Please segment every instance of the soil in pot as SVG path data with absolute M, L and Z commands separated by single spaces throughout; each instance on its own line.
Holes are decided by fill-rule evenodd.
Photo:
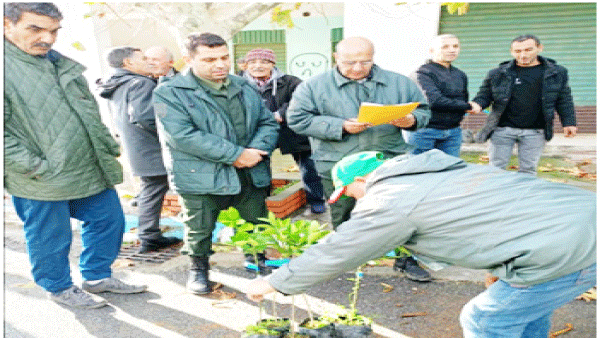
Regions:
M 320 321 L 319 322 L 319 318 L 314 318 L 313 323 L 310 322 L 310 318 L 306 318 L 300 325 L 299 328 L 299 332 L 308 336 L 312 338 L 337 338 L 338 336 L 333 325 L 333 324 Z

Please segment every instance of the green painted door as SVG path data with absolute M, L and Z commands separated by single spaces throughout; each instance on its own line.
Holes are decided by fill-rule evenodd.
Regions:
M 454 64 L 468 74 L 470 98 L 475 96 L 487 72 L 502 62 L 512 59 L 509 49 L 511 40 L 522 34 L 532 34 L 537 36 L 545 47 L 541 55 L 555 60 L 569 71 L 569 81 L 576 106 L 596 106 L 596 3 L 471 3 L 469 12 L 464 16 L 451 15 L 442 10 L 440 21 L 440 34 L 450 33 L 458 36 L 461 41 L 461 54 Z

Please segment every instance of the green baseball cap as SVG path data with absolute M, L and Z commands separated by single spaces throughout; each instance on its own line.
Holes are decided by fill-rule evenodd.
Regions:
M 372 172 L 385 162 L 385 158 L 383 153 L 375 151 L 365 151 L 346 156 L 336 163 L 332 169 L 332 178 L 335 190 L 328 200 L 328 203 L 332 204 L 342 197 L 346 190 L 346 186 L 352 183 L 356 177 L 362 177 Z

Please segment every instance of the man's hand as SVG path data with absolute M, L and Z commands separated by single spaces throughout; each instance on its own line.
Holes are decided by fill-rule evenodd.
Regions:
M 258 278 L 251 281 L 247 286 L 246 292 L 247 298 L 251 300 L 256 302 L 260 302 L 263 298 L 265 294 L 277 291 L 271 286 L 267 280 L 260 278 Z
M 466 110 L 466 113 L 473 114 L 477 114 L 482 113 L 482 108 L 478 103 L 471 101 L 469 102 L 468 102 L 471 107 L 471 109 L 470 110 Z
M 281 124 L 283 122 L 283 118 L 281 116 L 279 112 L 275 111 L 274 113 L 273 111 L 273 115 L 276 121 Z
M 262 156 L 268 155 L 268 152 L 258 149 L 250 148 L 246 148 L 238 158 L 234 161 L 232 165 L 237 168 L 253 167 L 260 162 L 263 158 Z
M 401 118 L 390 121 L 389 123 L 399 128 L 411 128 L 416 123 L 416 119 L 412 113 L 410 113 L 405 116 Z
M 572 137 L 576 136 L 577 131 L 577 127 L 575 126 L 567 126 L 563 128 L 563 132 L 565 137 Z
M 348 133 L 352 134 L 356 134 L 360 133 L 364 131 L 372 125 L 369 123 L 362 122 L 358 122 L 356 118 L 350 118 L 352 119 L 345 120 L 343 123 L 343 130 L 344 130 Z

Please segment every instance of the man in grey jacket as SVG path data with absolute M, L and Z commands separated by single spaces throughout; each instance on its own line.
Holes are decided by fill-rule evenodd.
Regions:
M 464 336 L 469 338 L 504 337 L 547 337 L 553 311 L 596 284 L 596 201 L 594 193 L 570 186 L 550 182 L 528 175 L 506 172 L 494 167 L 468 164 L 459 158 L 445 154 L 437 149 L 417 155 L 406 155 L 383 161 L 383 154 L 376 152 L 362 152 L 343 158 L 331 171 L 337 191 L 334 197 L 345 195 L 358 199 L 350 219 L 339 226 L 335 234 L 324 243 L 312 246 L 303 254 L 280 268 L 266 280 L 255 280 L 248 287 L 248 297 L 257 301 L 266 293 L 276 290 L 285 294 L 300 294 L 311 286 L 356 268 L 369 260 L 382 256 L 392 248 L 403 245 L 415 252 L 442 262 L 477 269 L 485 269 L 501 279 L 465 305 L 460 316 Z
M 294 93 L 287 112 L 288 126 L 295 132 L 309 137 L 312 150 L 312 158 L 320 175 L 325 195 L 329 195 L 334 191 L 330 171 L 334 164 L 344 156 L 361 151 L 375 150 L 383 152 L 388 158 L 409 152 L 415 147 L 406 143 L 402 135 L 402 130 L 416 130 L 426 126 L 431 115 L 426 99 L 416 84 L 405 76 L 379 68 L 373 61 L 374 47 L 371 41 L 362 37 L 351 37 L 338 42 L 335 53 L 336 67 L 323 74 L 312 77 L 298 86 Z M 374 126 L 357 120 L 359 108 L 362 102 L 390 105 L 414 102 L 421 103 L 415 110 L 404 117 L 385 124 Z M 407 278 L 418 281 L 430 281 L 429 273 L 418 266 L 416 261 L 409 255 L 404 254 L 395 262 L 394 269 L 403 272 Z M 330 205 L 331 218 L 334 229 L 349 218 L 350 213 L 355 204 L 355 200 L 350 198 Z
M 116 70 L 109 79 L 100 85 L 101 91 L 100 96 L 110 101 L 111 107 L 133 174 L 141 179 L 141 191 L 137 198 L 139 215 L 138 234 L 141 244 L 138 253 L 145 253 L 153 251 L 179 243 L 181 240 L 175 237 L 166 237 L 162 235 L 159 225 L 164 197 L 169 189 L 167 174 L 163 163 L 160 143 L 158 137 L 153 106 L 151 100 L 153 91 L 156 86 L 155 81 L 148 77 L 150 73 L 145 57 L 138 48 L 128 47 L 118 47 L 111 50 L 107 56 L 108 64 Z

